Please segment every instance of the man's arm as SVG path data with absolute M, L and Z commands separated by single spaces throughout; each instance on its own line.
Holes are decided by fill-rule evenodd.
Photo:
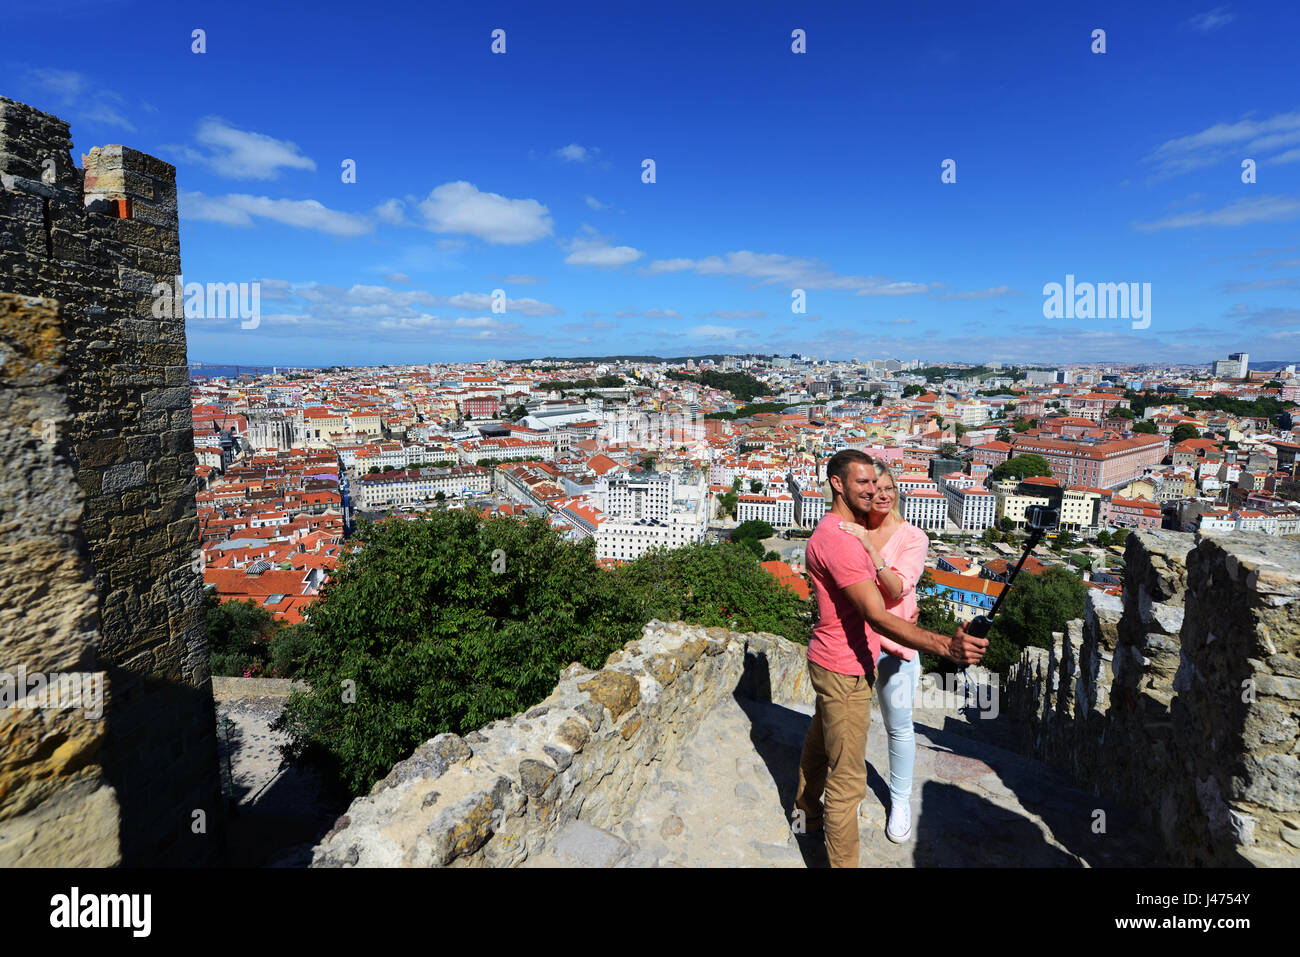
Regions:
M 921 628 L 887 611 L 877 586 L 873 580 L 865 579 L 842 589 L 863 617 L 875 630 L 908 647 L 944 656 L 962 665 L 976 664 L 987 650 L 988 640 L 968 635 L 960 625 L 956 635 L 950 638 Z

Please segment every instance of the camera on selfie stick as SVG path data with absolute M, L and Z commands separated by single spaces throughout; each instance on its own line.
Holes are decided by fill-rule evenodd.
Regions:
M 1045 506 L 1034 505 L 1026 508 L 1025 513 L 1029 534 L 1023 553 L 1011 574 L 1005 587 L 987 616 L 981 615 L 974 618 L 965 628 L 966 632 L 972 636 L 982 638 L 987 637 L 993 618 L 1010 591 L 1012 586 L 1026 559 L 1041 540 L 1048 528 L 1056 526 L 1058 522 L 1058 510 Z

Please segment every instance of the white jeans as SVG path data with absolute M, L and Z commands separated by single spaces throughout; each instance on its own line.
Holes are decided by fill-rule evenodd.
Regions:
M 877 663 L 877 682 L 876 693 L 888 738 L 891 802 L 904 804 L 910 799 L 915 755 L 915 741 L 912 717 L 912 707 L 921 672 L 920 653 L 916 652 L 910 662 L 883 651 Z

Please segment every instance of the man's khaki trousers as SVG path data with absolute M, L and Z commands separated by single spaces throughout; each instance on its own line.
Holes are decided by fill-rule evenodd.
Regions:
M 795 805 L 803 814 L 807 832 L 824 831 L 827 853 L 831 867 L 859 867 L 858 807 L 868 793 L 865 754 L 874 676 L 854 676 L 835 673 L 809 660 L 808 665 L 811 682 L 816 694 L 815 712 L 803 745 Z

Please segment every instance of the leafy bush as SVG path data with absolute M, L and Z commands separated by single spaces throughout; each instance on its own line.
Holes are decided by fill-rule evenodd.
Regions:
M 751 559 L 741 546 L 731 543 L 712 544 L 695 543 L 672 550 L 655 550 L 615 572 L 621 590 L 632 596 L 637 605 L 639 623 L 655 618 L 662 620 L 681 620 L 702 625 L 726 627 L 741 632 L 760 631 L 778 634 L 803 645 L 809 641 L 812 600 L 802 600 Z
M 575 660 L 593 669 L 601 667 L 610 652 L 638 636 L 642 625 L 653 618 L 777 633 L 806 644 L 809 634 L 809 605 L 763 570 L 740 545 L 699 543 L 670 551 L 656 551 L 611 572 L 595 564 L 592 542 L 570 543 L 541 518 L 482 520 L 467 511 L 430 513 L 424 521 L 361 525 L 358 535 L 366 547 L 346 557 L 313 608 L 306 653 L 295 676 L 311 684 L 311 692 L 294 692 L 276 728 L 290 733 L 289 757 L 310 757 L 352 794 L 364 793 L 421 742 L 444 731 L 462 734 L 530 707 L 550 692 L 563 668 Z
M 432 514 L 426 521 L 363 525 L 359 535 L 366 548 L 344 560 L 313 609 L 311 641 L 300 675 L 313 687 L 311 693 L 294 692 L 277 726 L 291 735 L 290 755 L 318 758 L 353 793 L 362 793 L 423 741 L 442 732 L 464 733 L 533 704 L 548 694 L 562 668 L 574 661 L 598 669 L 612 650 L 637 636 L 637 629 L 625 597 L 612 588 L 612 579 L 595 564 L 591 542 L 579 546 L 565 541 L 541 518 L 479 520 L 471 512 L 449 511 Z M 353 687 L 356 701 L 345 700 Z
M 210 673 L 216 676 L 243 676 L 246 671 L 262 672 L 268 670 L 270 663 L 268 640 L 279 624 L 271 613 L 253 601 L 221 601 L 215 592 L 209 592 L 206 598 Z

